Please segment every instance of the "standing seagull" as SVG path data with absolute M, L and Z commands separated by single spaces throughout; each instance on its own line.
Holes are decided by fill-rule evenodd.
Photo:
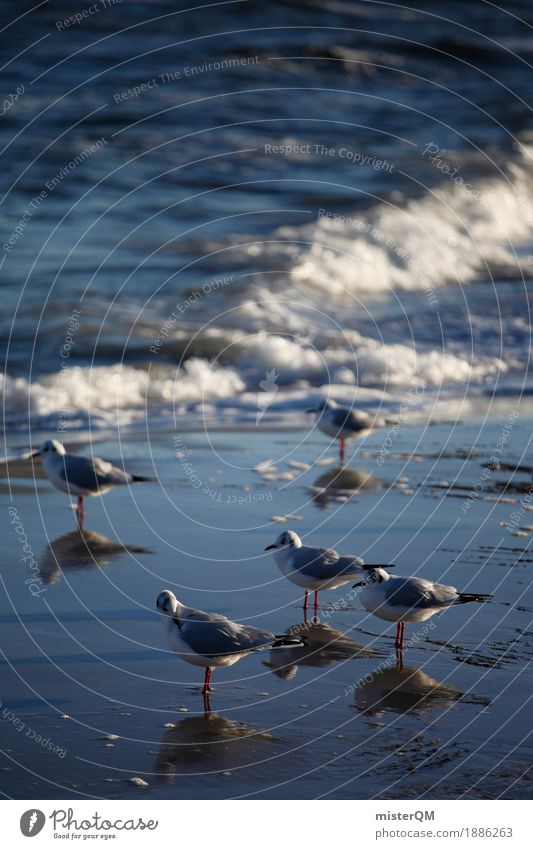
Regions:
M 361 594 L 361 602 L 366 610 L 382 620 L 397 622 L 397 629 L 395 647 L 399 653 L 403 650 L 405 623 L 425 621 L 435 614 L 455 605 L 471 602 L 486 602 L 493 596 L 484 594 L 458 592 L 456 588 L 416 577 L 391 576 L 385 568 L 368 566 L 365 581 L 357 583 L 353 587 L 363 587 Z
M 333 400 L 325 400 L 316 407 L 306 410 L 307 413 L 317 413 L 317 424 L 320 429 L 329 436 L 339 440 L 339 460 L 343 465 L 345 457 L 345 444 L 346 440 L 366 435 L 376 429 L 384 426 L 385 420 L 362 411 L 340 406 Z
M 206 713 L 210 711 L 209 699 L 211 674 L 214 668 L 230 666 L 252 652 L 290 646 L 303 646 L 303 641 L 299 638 L 275 635 L 261 629 L 236 623 L 221 615 L 185 607 L 170 590 L 163 590 L 157 598 L 156 606 L 166 618 L 166 626 L 169 643 L 174 652 L 183 660 L 193 665 L 206 667 L 203 691 L 204 707 Z
M 305 598 L 303 608 L 306 612 L 308 608 L 308 591 L 314 591 L 314 610 L 318 610 L 318 591 L 323 590 L 335 589 L 351 581 L 355 577 L 364 573 L 365 568 L 361 559 L 354 555 L 341 556 L 333 549 L 314 548 L 303 544 L 299 536 L 293 531 L 286 531 L 279 535 L 274 543 L 266 547 L 265 551 L 274 550 L 274 559 L 281 572 L 295 584 L 305 589 Z
M 45 473 L 52 484 L 61 491 L 77 496 L 76 516 L 79 532 L 83 531 L 84 505 L 83 500 L 85 496 L 98 496 L 103 494 L 114 487 L 139 482 L 153 481 L 155 479 L 130 474 L 106 461 L 96 457 L 88 457 L 70 454 L 59 441 L 54 439 L 44 442 L 39 450 L 35 452 L 30 456 L 42 456 L 42 462 Z

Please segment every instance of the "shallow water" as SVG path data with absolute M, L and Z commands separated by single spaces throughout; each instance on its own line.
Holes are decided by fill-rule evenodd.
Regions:
M 124 443 L 130 469 L 149 474 L 153 462 L 162 480 L 87 501 L 86 522 L 91 531 L 90 553 L 80 554 L 66 497 L 39 480 L 37 492 L 17 493 L 12 500 L 40 568 L 37 575 L 19 559 L 22 553 L 13 527 L 6 527 L 2 567 L 4 585 L 1 742 L 3 791 L 14 797 L 207 798 L 458 798 L 531 798 L 530 706 L 533 598 L 529 586 L 531 519 L 523 507 L 518 526 L 502 527 L 521 507 L 516 493 L 512 502 L 492 501 L 496 479 L 529 481 L 529 475 L 495 470 L 466 510 L 449 485 L 459 479 L 473 490 L 500 436 L 501 421 L 480 428 L 479 422 L 399 430 L 394 455 L 377 465 L 382 438 L 377 432 L 356 446 L 348 467 L 379 479 L 380 486 L 347 496 L 346 485 L 317 502 L 313 484 L 335 461 L 334 447 L 320 434 L 234 432 L 187 435 L 184 440 L 199 488 L 178 458 L 168 465 L 170 435 L 162 435 L 148 461 L 142 443 Z M 392 627 L 364 613 L 346 588 L 322 594 L 318 624 L 304 624 L 299 590 L 281 576 L 264 547 L 288 526 L 315 543 L 363 555 L 366 561 L 395 562 L 399 574 L 419 573 L 470 590 L 494 593 L 491 603 L 459 607 L 420 625 L 408 626 L 403 672 L 396 668 Z M 279 632 L 301 630 L 309 636 L 308 649 L 252 656 L 213 675 L 212 716 L 202 716 L 201 670 L 178 661 L 168 649 L 155 606 L 156 595 L 167 586 L 187 603 Z M 518 465 L 529 436 L 526 419 L 516 420 L 502 456 L 511 467 Z M 264 480 L 271 473 L 252 469 L 269 458 L 294 480 Z M 114 459 L 115 443 L 98 445 L 98 453 Z M 149 783 L 143 790 L 127 782 L 136 775 Z M 130 552 L 117 551 L 117 540 L 131 546 Z M 524 536 L 513 536 L 516 528 L 530 525 Z M 271 522 L 288 514 L 302 518 Z

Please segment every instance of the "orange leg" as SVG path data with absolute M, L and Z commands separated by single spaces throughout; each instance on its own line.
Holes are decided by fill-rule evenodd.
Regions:
M 204 691 L 203 696 L 204 718 L 209 718 L 211 711 L 210 699 L 209 692 L 205 692 Z
M 344 464 L 345 460 L 345 439 L 340 438 L 339 443 L 339 460 L 341 465 Z
M 402 622 L 398 622 L 395 646 L 398 651 L 402 651 L 403 649 L 404 636 L 405 624 Z
M 305 592 L 303 609 L 305 611 L 309 610 L 308 609 L 308 598 L 309 594 L 307 590 Z
M 211 667 L 206 667 L 205 673 L 204 684 L 203 692 L 204 696 L 208 694 L 212 691 L 211 688 L 210 683 L 212 671 Z
M 82 533 L 83 531 L 84 507 L 84 501 L 83 496 L 78 496 L 76 511 L 76 519 L 78 527 L 79 532 Z
M 318 595 L 319 595 L 318 591 L 315 591 L 314 596 L 314 608 L 315 614 L 318 610 Z

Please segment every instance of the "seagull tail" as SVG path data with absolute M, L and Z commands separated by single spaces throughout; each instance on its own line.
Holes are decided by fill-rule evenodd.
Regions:
M 485 602 L 493 598 L 493 596 L 489 594 L 469 593 L 459 593 L 459 597 L 455 603 L 458 604 L 473 602 Z
M 131 483 L 150 482 L 155 482 L 156 478 L 145 476 L 136 475 L 132 475 L 131 478 Z

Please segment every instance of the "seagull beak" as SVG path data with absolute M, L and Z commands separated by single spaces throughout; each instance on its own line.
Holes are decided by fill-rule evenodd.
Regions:
M 278 547 L 277 544 L 272 544 L 268 546 L 263 550 L 268 551 L 274 549 L 275 549 Z
M 35 450 L 27 455 L 29 459 L 41 456 L 41 451 L 39 450 Z
M 317 408 L 310 408 L 305 410 L 306 414 L 317 413 L 319 412 Z
M 361 581 L 362 582 L 358 582 L 352 585 L 352 588 L 356 588 L 360 587 L 365 586 L 365 582 Z

